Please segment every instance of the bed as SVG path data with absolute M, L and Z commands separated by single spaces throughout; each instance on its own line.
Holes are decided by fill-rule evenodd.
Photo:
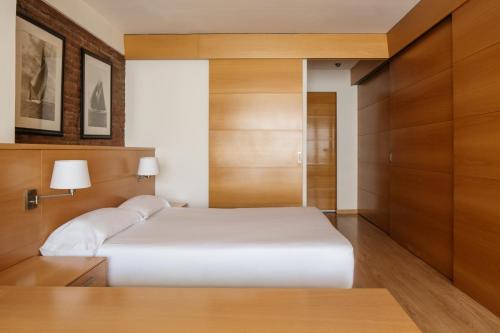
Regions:
M 108 278 L 110 286 L 220 287 L 321 287 L 352 288 L 354 266 L 353 249 L 348 240 L 335 229 L 321 211 L 315 208 L 290 207 L 286 208 L 252 208 L 230 209 L 196 208 L 162 208 L 140 222 L 134 221 L 136 212 L 121 208 L 109 208 L 88 213 L 62 226 L 49 237 L 41 251 L 45 255 L 93 255 L 107 257 L 109 266 Z
M 111 286 L 160 286 L 183 287 L 329 287 L 348 288 L 352 286 L 353 270 L 353 250 L 351 244 L 333 227 L 322 213 L 315 208 L 276 208 L 220 209 L 169 208 L 162 210 L 151 217 L 144 223 L 134 225 L 104 242 L 96 255 L 108 257 L 109 265 L 109 282 Z

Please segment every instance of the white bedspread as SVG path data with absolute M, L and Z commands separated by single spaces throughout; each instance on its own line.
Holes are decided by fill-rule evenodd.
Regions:
M 188 208 L 167 208 L 154 215 L 142 224 L 135 225 L 107 240 L 96 255 L 109 257 L 109 281 L 111 286 L 158 286 L 181 287 L 327 287 L 348 288 L 352 286 L 354 263 L 352 245 L 329 222 L 327 218 L 316 208 L 200 209 Z

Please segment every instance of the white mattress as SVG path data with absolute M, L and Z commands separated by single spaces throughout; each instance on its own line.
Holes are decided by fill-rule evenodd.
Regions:
M 109 258 L 109 282 L 111 286 L 157 286 L 180 287 L 325 287 L 348 288 L 352 286 L 354 263 L 352 245 L 329 222 L 327 218 L 316 208 L 276 208 L 220 209 L 168 208 L 159 212 L 143 223 L 135 225 L 107 240 L 96 254 Z

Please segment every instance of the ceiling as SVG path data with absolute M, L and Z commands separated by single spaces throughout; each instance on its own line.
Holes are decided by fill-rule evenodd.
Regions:
M 420 0 L 104 0 L 84 0 L 126 34 L 141 34 L 154 33 L 177 34 L 200 33 L 385 33 L 405 15 Z

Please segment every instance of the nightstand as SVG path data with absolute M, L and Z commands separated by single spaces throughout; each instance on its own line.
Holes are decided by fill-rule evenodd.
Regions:
M 0 285 L 31 286 L 72 286 L 95 287 L 103 287 L 107 286 L 107 259 L 102 257 L 52 257 L 36 256 L 25 260 L 0 272 Z
M 176 208 L 184 208 L 188 206 L 188 203 L 184 202 L 170 202 L 171 207 Z

